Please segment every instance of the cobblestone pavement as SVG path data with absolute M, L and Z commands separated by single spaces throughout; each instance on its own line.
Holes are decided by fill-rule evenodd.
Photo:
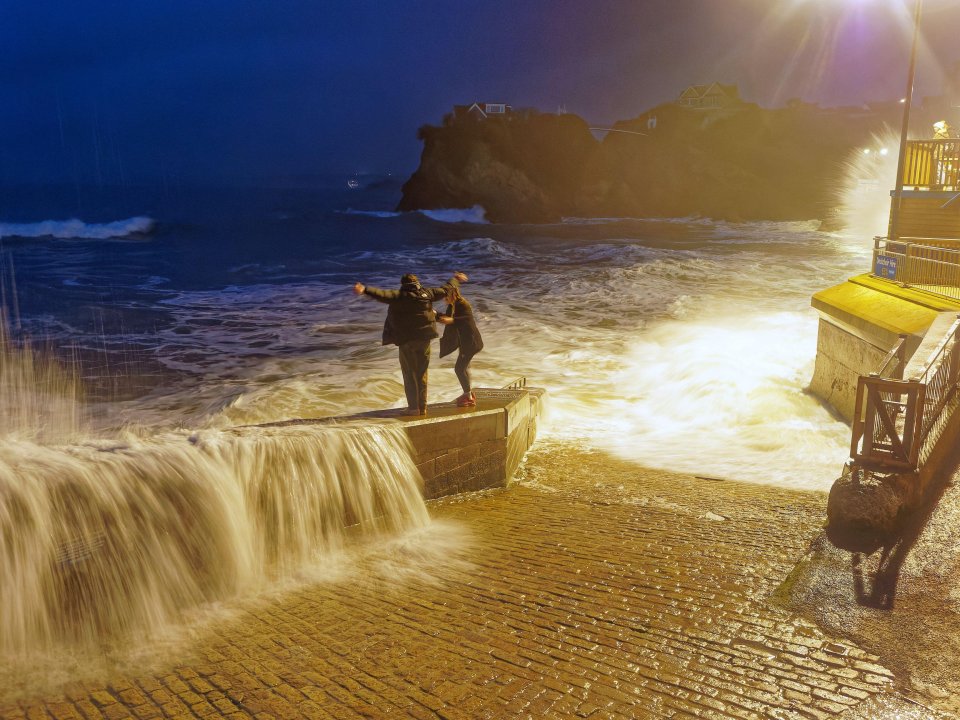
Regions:
M 719 482 L 645 470 L 598 453 L 543 446 L 532 453 L 512 488 L 432 503 L 436 527 L 422 536 L 381 544 L 353 557 L 336 575 L 243 603 L 191 636 L 190 646 L 135 670 L 107 668 L 108 678 L 32 690 L 16 699 L 0 700 L 0 718 L 243 718 L 828 718 L 851 710 L 861 719 L 864 707 L 886 708 L 893 677 L 872 655 L 832 638 L 768 600 L 822 524 L 826 495 L 731 482 Z M 918 708 L 907 708 L 898 718 L 930 717 Z

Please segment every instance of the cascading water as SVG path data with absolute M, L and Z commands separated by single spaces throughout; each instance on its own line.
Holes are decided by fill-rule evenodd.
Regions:
M 419 479 L 402 428 L 383 425 L 296 425 L 162 436 L 119 443 L 94 442 L 52 448 L 21 441 L 4 441 L 0 454 L 0 655 L 66 644 L 89 644 L 128 634 L 146 634 L 176 620 L 183 609 L 256 591 L 270 580 L 289 575 L 342 549 L 349 533 L 368 537 L 426 526 L 429 518 L 418 487 Z
M 134 435 L 130 430 L 111 440 L 96 437 L 85 427 L 81 382 L 74 370 L 10 332 L 6 308 L 0 307 L 0 657 L 62 646 L 88 646 L 128 635 L 146 635 L 177 621 L 184 611 L 215 601 L 256 592 L 274 580 L 288 578 L 339 553 L 348 541 L 425 527 L 429 520 L 406 435 L 401 427 L 384 424 L 306 424 Z

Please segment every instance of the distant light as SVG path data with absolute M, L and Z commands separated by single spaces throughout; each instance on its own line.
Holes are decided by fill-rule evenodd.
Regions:
M 906 102 L 906 98 L 902 98 L 898 101 L 902 104 L 905 104 Z
M 888 149 L 886 148 L 882 148 L 879 150 L 880 154 L 884 156 L 888 154 Z
M 863 150 L 863 154 L 867 155 L 871 153 L 871 152 L 870 148 L 866 148 Z

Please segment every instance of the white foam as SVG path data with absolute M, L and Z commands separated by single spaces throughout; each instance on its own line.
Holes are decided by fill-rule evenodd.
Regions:
M 142 235 L 150 233 L 155 228 L 155 221 L 148 217 L 139 216 L 106 223 L 86 223 L 76 218 L 65 220 L 46 220 L 34 223 L 0 223 L 0 237 L 78 239 L 111 239 L 127 237 L 133 235 Z
M 473 207 L 464 209 L 447 209 L 425 210 L 419 211 L 424 215 L 429 218 L 438 222 L 449 223 L 489 224 L 485 216 L 486 210 L 480 205 L 474 205 Z
M 342 211 L 343 214 L 352 215 L 366 216 L 380 218 L 392 218 L 401 216 L 404 213 L 389 211 L 369 211 L 349 209 Z

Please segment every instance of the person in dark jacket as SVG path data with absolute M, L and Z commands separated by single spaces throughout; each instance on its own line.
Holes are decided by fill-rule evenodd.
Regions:
M 384 326 L 382 341 L 384 345 L 394 344 L 399 347 L 399 357 L 408 408 L 403 415 L 425 415 L 427 404 L 427 386 L 431 339 L 438 337 L 436 326 L 436 313 L 432 307 L 432 303 L 445 297 L 449 288 L 459 288 L 459 283 L 468 280 L 465 274 L 457 272 L 443 287 L 424 288 L 414 274 L 403 274 L 399 290 L 388 290 L 367 286 L 359 282 L 354 285 L 354 292 L 359 295 L 366 295 L 389 305 Z
M 455 372 L 464 392 L 455 402 L 461 407 L 475 407 L 477 400 L 473 391 L 469 366 L 472 359 L 483 347 L 483 341 L 475 321 L 472 306 L 461 294 L 458 286 L 451 286 L 447 288 L 446 300 L 448 304 L 445 313 L 437 318 L 446 326 L 440 341 L 440 358 L 459 349 L 455 367 Z

